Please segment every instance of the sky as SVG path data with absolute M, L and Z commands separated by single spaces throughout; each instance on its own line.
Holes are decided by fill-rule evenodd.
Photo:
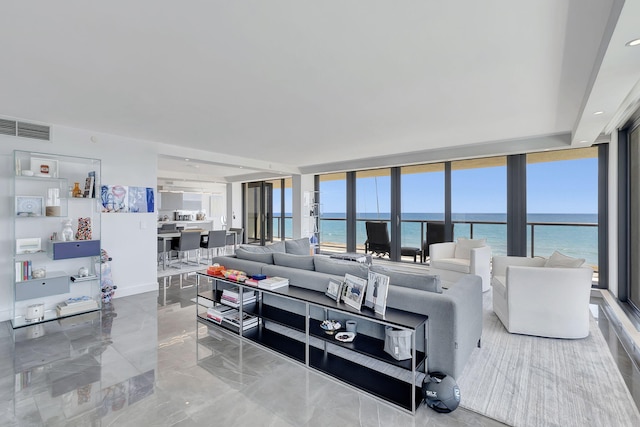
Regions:
M 597 175 L 598 167 L 596 158 L 528 164 L 527 169 L 527 213 L 597 213 Z M 506 213 L 506 166 L 498 167 L 458 170 L 452 171 L 452 213 Z M 444 212 L 444 171 L 418 174 L 406 174 L 401 177 L 402 212 Z M 385 176 L 374 178 L 363 178 L 356 181 L 357 212 L 390 212 L 390 178 Z M 323 213 L 336 212 L 345 212 L 345 181 L 329 181 L 321 183 L 321 209 Z

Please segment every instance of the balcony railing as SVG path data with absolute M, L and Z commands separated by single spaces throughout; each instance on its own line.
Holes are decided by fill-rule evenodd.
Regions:
M 586 258 L 588 264 L 597 269 L 597 235 L 598 223 L 556 222 L 527 222 L 528 256 L 549 256 L 554 249 L 571 256 Z M 507 251 L 506 232 L 506 221 L 472 221 L 458 220 L 453 222 L 454 226 L 454 238 L 462 237 L 475 238 L 487 238 L 487 243 L 491 246 L 494 255 L 506 255 Z M 322 217 L 320 221 L 320 240 L 321 250 L 336 251 L 346 251 L 346 218 Z M 423 247 L 426 234 L 426 224 L 434 220 L 402 220 L 402 246 L 416 246 Z M 357 219 L 357 249 L 363 251 L 366 234 L 364 223 L 373 219 Z M 326 233 L 327 228 L 334 231 L 330 236 Z M 343 222 L 344 226 L 338 226 L 336 222 Z M 582 229 L 578 233 L 576 229 Z

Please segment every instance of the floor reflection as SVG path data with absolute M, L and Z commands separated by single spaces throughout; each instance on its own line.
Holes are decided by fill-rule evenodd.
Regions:
M 117 299 L 105 305 L 103 310 L 12 330 L 7 321 L 3 325 L 6 335 L 1 338 L 11 353 L 0 359 L 1 371 L 13 373 L 13 385 L 12 396 L 2 402 L 11 402 L 2 410 L 3 416 L 0 425 L 92 426 L 111 425 L 119 412 L 136 403 L 153 395 L 157 368 L 157 325 L 155 305 L 156 293 L 151 293 L 123 299 Z M 3 388 L 3 397 L 7 390 Z

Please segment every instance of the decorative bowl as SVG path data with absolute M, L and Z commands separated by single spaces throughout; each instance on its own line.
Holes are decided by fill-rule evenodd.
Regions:
M 341 327 L 342 326 L 340 322 L 336 320 L 326 320 L 322 322 L 320 326 L 327 334 L 332 335 L 336 333 Z

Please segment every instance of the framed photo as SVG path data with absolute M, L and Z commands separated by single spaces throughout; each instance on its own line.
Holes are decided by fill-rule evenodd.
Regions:
M 49 177 L 58 178 L 58 160 L 54 159 L 43 158 L 35 157 L 31 157 L 30 161 L 30 165 L 31 169 L 34 173 L 34 176 L 43 177 Z
M 346 291 L 343 301 L 348 305 L 360 311 L 367 285 L 367 280 L 352 275 L 347 273 L 345 276 L 345 281 Z
M 381 274 L 370 271 L 368 276 L 366 296 L 364 304 L 367 307 L 371 308 L 374 312 L 384 316 L 386 311 L 386 303 L 389 285 L 389 277 Z
M 41 242 L 41 238 L 24 238 L 20 239 L 16 239 L 16 254 L 24 254 L 40 252 L 42 249 Z
M 337 280 L 330 279 L 325 294 L 326 295 L 337 302 L 340 302 L 341 297 L 344 283 L 336 281 Z
M 16 196 L 16 216 L 44 216 L 44 198 L 39 196 Z

